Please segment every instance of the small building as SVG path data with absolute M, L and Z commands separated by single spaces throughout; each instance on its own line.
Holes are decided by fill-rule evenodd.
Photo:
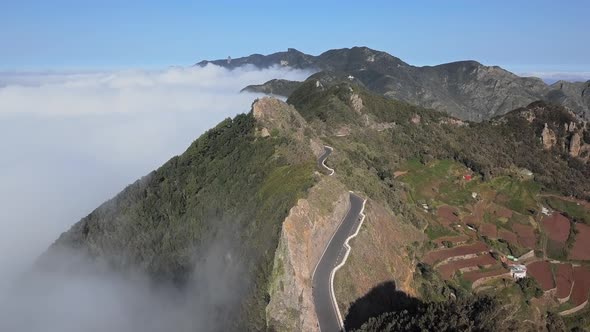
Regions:
M 544 207 L 542 207 L 541 212 L 544 215 L 549 216 L 550 214 L 550 210 L 548 208 Z
M 513 265 L 509 266 L 511 276 L 512 276 L 514 280 L 516 280 L 524 278 L 527 276 L 527 270 L 526 266 L 521 264 L 516 264 L 518 265 Z
M 478 195 L 476 192 L 472 192 L 471 196 L 472 196 L 473 199 L 477 199 Z
M 354 78 L 354 76 L 350 75 L 349 74 L 348 79 L 352 81 Z
M 472 175 L 470 174 L 465 174 L 463 178 L 467 181 L 471 181 L 472 179 Z

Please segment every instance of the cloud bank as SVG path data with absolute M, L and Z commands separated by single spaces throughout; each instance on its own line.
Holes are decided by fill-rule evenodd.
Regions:
M 0 73 L 0 184 L 0 222 L 3 230 L 0 234 L 0 299 L 8 299 L 8 293 L 14 295 L 13 282 L 62 232 L 131 182 L 153 170 L 173 156 L 182 153 L 194 139 L 223 119 L 248 110 L 256 95 L 238 92 L 246 85 L 262 83 L 273 78 L 304 80 L 311 73 L 281 68 L 258 70 L 252 67 L 239 68 L 231 71 L 212 65 L 206 67 L 174 68 L 158 71 L 135 70 L 112 72 L 57 73 Z M 60 320 L 49 320 L 51 314 L 39 312 L 53 301 L 56 315 L 74 309 L 80 302 L 89 307 L 78 315 L 81 320 L 99 318 L 105 325 L 98 325 L 93 331 L 111 330 L 116 331 L 144 330 L 111 313 L 124 298 L 132 298 L 134 303 L 147 303 L 142 313 L 158 312 L 150 303 L 155 298 L 166 298 L 157 294 L 137 292 L 146 289 L 139 283 L 132 287 L 113 276 L 104 279 L 87 277 L 70 281 L 65 289 L 58 285 L 65 280 L 51 281 L 53 291 L 45 307 L 34 306 L 40 311 L 27 319 L 38 319 L 40 325 L 27 325 L 33 331 L 67 330 Z M 13 317 L 26 314 L 16 309 Z M 52 279 L 42 277 L 44 285 Z M 85 322 L 73 321 L 71 327 Z M 30 305 L 25 301 L 23 307 Z

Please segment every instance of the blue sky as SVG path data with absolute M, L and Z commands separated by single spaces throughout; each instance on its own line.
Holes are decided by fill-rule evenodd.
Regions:
M 329 49 L 362 45 L 388 52 L 412 64 L 420 65 L 433 64 L 465 59 L 475 59 L 486 64 L 500 65 L 519 72 L 550 71 L 590 71 L 590 46 L 587 27 L 590 1 L 411 1 L 406 2 L 386 1 L 298 1 L 289 3 L 284 1 L 217 1 L 202 3 L 187 1 L 52 1 L 0 0 L 0 70 L 94 69 L 140 67 L 154 68 L 172 65 L 188 65 L 203 59 L 235 57 L 257 53 L 270 53 L 292 47 L 315 55 Z

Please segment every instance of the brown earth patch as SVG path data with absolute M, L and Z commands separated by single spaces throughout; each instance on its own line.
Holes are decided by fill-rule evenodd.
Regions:
M 570 295 L 573 283 L 573 268 L 571 264 L 557 264 L 555 279 L 556 279 L 556 297 L 559 299 L 565 299 Z
M 512 229 L 517 235 L 519 244 L 527 248 L 535 248 L 536 242 L 536 236 L 533 227 L 529 225 L 517 224 L 513 224 Z
M 507 230 L 503 229 L 501 229 L 498 233 L 498 238 L 502 239 L 509 243 L 514 244 L 518 244 L 518 239 L 516 234 Z
M 427 253 L 423 260 L 426 263 L 432 265 L 432 264 L 452 257 L 456 257 L 481 253 L 489 250 L 488 246 L 482 242 L 477 242 L 470 245 L 460 246 L 452 248 L 447 249 L 443 249 Z
M 472 214 L 463 218 L 463 222 L 466 224 L 470 224 L 477 225 L 481 223 L 482 222 L 486 206 L 485 202 L 483 201 L 479 201 L 473 206 L 472 210 Z
M 423 196 L 427 198 L 432 198 L 436 196 L 438 192 L 438 189 L 442 181 L 443 180 L 435 180 L 431 182 L 424 186 L 419 189 L 419 193 Z
M 551 269 L 551 264 L 547 261 L 538 261 L 527 265 L 527 274 L 536 279 L 539 284 L 544 291 L 546 291 L 554 288 L 555 286 Z
M 578 233 L 576 235 L 574 244 L 569 254 L 569 259 L 576 260 L 590 260 L 590 226 L 578 223 L 574 226 Z
M 497 203 L 504 204 L 510 201 L 510 197 L 504 194 L 499 193 L 499 194 L 496 195 L 495 200 Z
M 437 209 L 437 216 L 438 216 L 441 223 L 447 226 L 451 224 L 459 222 L 458 212 L 455 208 L 445 205 L 446 206 L 442 206 Z
M 447 280 L 451 279 L 458 270 L 472 267 L 476 268 L 480 266 L 486 267 L 494 264 L 498 262 L 488 253 L 472 258 L 454 261 L 445 264 L 438 267 L 439 272 L 444 279 Z
M 468 272 L 463 274 L 463 278 L 471 282 L 475 282 L 479 279 L 484 278 L 498 276 L 504 274 L 508 272 L 509 271 L 504 268 L 493 269 L 495 270 L 485 271 L 474 271 Z
M 588 297 L 590 289 L 590 271 L 587 267 L 583 267 L 574 267 L 573 274 L 574 279 L 574 283 L 571 295 L 570 300 L 574 306 L 578 306 L 588 300 Z
M 477 217 L 473 215 L 468 215 L 470 216 L 466 216 L 463 218 L 463 222 L 464 224 L 475 225 L 479 225 L 480 221 Z
M 513 213 L 513 211 L 504 207 L 496 205 L 494 205 L 492 209 L 492 212 L 495 217 L 499 218 L 503 217 L 504 218 L 510 219 L 512 217 Z
M 554 213 L 550 216 L 545 216 L 542 220 L 542 224 L 550 239 L 554 241 L 563 243 L 568 239 L 570 230 L 570 221 L 564 216 L 558 213 Z
M 393 173 L 394 177 L 395 178 L 396 178 L 400 176 L 406 175 L 409 172 L 407 171 L 396 171 Z
M 496 225 L 488 223 L 485 223 L 480 226 L 479 231 L 482 236 L 485 236 L 491 239 L 493 239 L 497 238 L 498 234 Z

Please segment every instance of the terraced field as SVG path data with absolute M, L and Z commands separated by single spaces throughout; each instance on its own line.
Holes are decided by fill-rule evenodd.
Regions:
M 438 270 L 442 277 L 447 280 L 452 279 L 457 271 L 466 272 L 473 270 L 476 270 L 480 268 L 485 268 L 489 267 L 498 263 L 498 261 L 492 257 L 489 253 L 487 253 L 468 259 L 463 259 L 454 261 L 438 266 Z
M 449 260 L 456 260 L 464 258 L 471 258 L 480 253 L 488 251 L 489 247 L 485 243 L 481 242 L 476 242 L 476 243 L 469 245 L 460 246 L 452 248 L 433 251 L 429 252 L 424 258 L 423 260 L 425 263 L 433 265 L 433 264 Z
M 533 278 L 537 280 L 543 291 L 547 291 L 555 288 L 555 284 L 551 267 L 551 264 L 547 261 L 537 261 L 527 265 L 527 273 Z
M 575 226 L 577 233 L 575 236 L 575 241 L 569 255 L 569 259 L 574 260 L 590 260 L 590 226 L 583 224 L 578 223 Z
M 573 273 L 573 268 L 571 264 L 567 263 L 557 264 L 556 269 L 555 277 L 556 289 L 556 296 L 559 301 L 564 302 L 568 300 L 572 291 L 572 287 L 574 282 Z
M 526 264 L 528 277 L 535 279 L 546 296 L 553 298 L 552 303 L 561 303 L 558 309 L 562 314 L 571 314 L 586 304 L 590 291 L 590 204 L 570 198 L 541 193 L 541 187 L 531 179 L 513 175 L 502 176 L 486 181 L 458 163 L 450 161 L 435 161 L 425 165 L 415 162 L 410 163 L 396 179 L 409 185 L 411 199 L 428 223 L 426 231 L 431 242 L 430 249 L 423 254 L 422 261 L 433 266 L 444 280 L 475 289 L 499 279 L 512 279 L 506 266 L 517 258 L 519 264 Z M 511 284 L 504 282 L 496 285 L 507 287 Z

